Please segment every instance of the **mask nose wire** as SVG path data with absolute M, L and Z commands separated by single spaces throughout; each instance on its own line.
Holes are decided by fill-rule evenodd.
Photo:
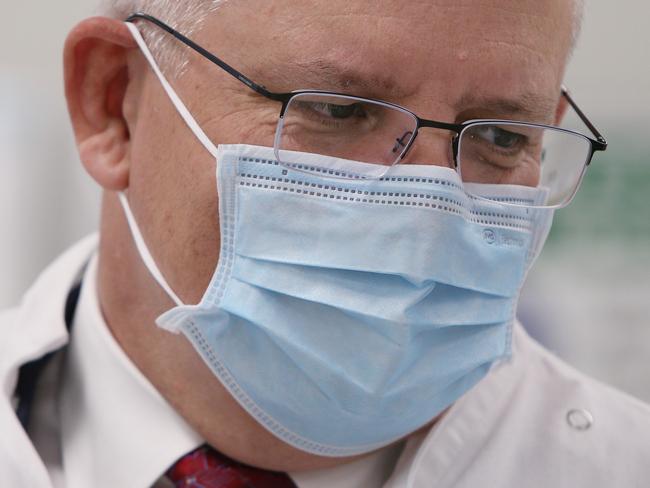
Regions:
M 160 69 L 137 27 L 131 22 L 126 22 L 126 24 L 144 56 L 159 80 L 163 88 L 180 115 L 189 128 L 199 140 L 209 153 L 216 159 L 218 153 L 217 148 L 205 133 L 170 84 Z

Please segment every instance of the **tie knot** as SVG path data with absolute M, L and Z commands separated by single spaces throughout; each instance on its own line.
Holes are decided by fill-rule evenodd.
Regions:
M 264 470 L 245 465 L 229 458 L 208 446 L 202 446 L 179 459 L 167 472 L 167 477 L 179 488 L 297 488 L 287 474 Z

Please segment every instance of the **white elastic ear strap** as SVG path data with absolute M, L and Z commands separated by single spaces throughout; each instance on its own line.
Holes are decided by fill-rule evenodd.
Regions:
M 134 217 L 129 205 L 126 195 L 122 191 L 118 195 L 123 208 L 135 243 L 138 251 L 145 265 L 155 280 L 176 304 L 178 306 L 184 305 L 183 303 L 168 284 L 156 264 L 147 247 Z
M 212 156 L 217 157 L 217 148 L 212 142 L 201 128 L 163 74 L 157 64 L 137 27 L 131 22 L 126 22 L 126 24 L 157 77 L 168 96 L 180 115 L 191 130 Z
M 138 45 L 174 106 L 189 128 L 204 146 L 216 159 L 217 155 L 217 148 L 209 139 L 176 93 L 160 70 L 142 36 L 136 26 L 130 22 L 125 23 Z M 126 195 L 120 191 L 119 198 L 127 219 L 135 244 L 143 262 L 155 280 L 178 306 L 184 305 L 180 299 L 166 281 L 150 253 L 131 210 Z

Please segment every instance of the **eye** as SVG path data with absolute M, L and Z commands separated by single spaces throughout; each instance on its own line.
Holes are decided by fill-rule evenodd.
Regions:
M 348 119 L 352 117 L 364 117 L 365 113 L 361 104 L 356 103 L 343 105 L 328 103 L 308 103 L 310 109 L 320 115 L 340 120 L 344 119 Z
M 507 150 L 514 149 L 526 144 L 527 140 L 526 136 L 491 125 L 477 126 L 474 131 L 474 137 L 480 138 L 499 149 L 503 149 Z

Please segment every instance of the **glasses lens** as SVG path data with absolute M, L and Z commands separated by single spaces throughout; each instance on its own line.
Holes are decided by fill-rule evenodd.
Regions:
M 580 134 L 542 126 L 512 123 L 477 123 L 466 128 L 460 136 L 458 158 L 461 176 L 464 182 L 469 183 L 515 185 L 540 188 L 547 192 L 546 201 L 540 205 L 552 207 L 564 205 L 569 202 L 579 185 L 591 150 L 589 140 Z
M 290 164 L 292 160 L 291 151 L 295 151 L 318 154 L 368 163 L 377 166 L 376 176 L 382 176 L 388 168 L 398 161 L 413 137 L 417 126 L 416 118 L 407 111 L 385 104 L 355 97 L 308 93 L 294 96 L 289 103 L 280 124 L 276 141 L 276 149 L 283 164 Z

